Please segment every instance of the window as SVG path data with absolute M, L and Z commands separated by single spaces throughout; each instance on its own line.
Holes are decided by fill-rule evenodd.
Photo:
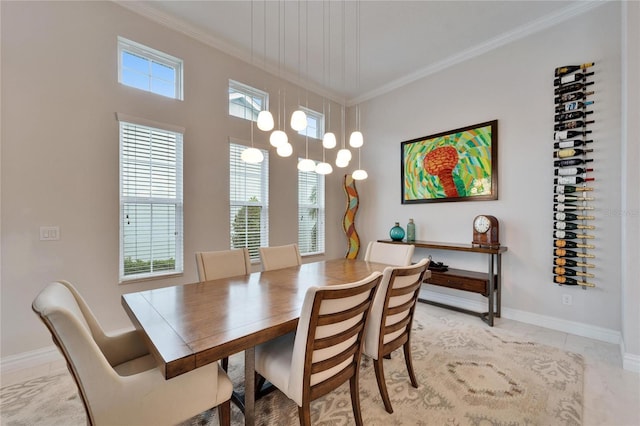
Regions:
M 119 259 L 120 281 L 183 273 L 183 220 L 182 155 L 184 130 L 118 114 L 120 125 L 120 254 Z
M 241 154 L 248 147 L 230 142 L 229 160 L 230 168 L 230 245 L 231 249 L 247 247 L 252 261 L 259 261 L 259 247 L 268 246 L 268 151 L 261 150 L 265 159 L 260 163 L 252 164 L 241 161 Z
M 298 213 L 299 217 L 298 238 L 298 242 L 300 253 L 304 255 L 323 253 L 325 248 L 325 231 L 324 227 L 325 221 L 324 196 L 324 176 L 313 172 L 308 172 L 298 171 Z
M 307 127 L 304 129 L 297 132 L 302 135 L 317 139 L 322 139 L 324 134 L 324 115 L 321 113 L 303 107 L 299 107 L 299 109 L 305 112 L 307 116 Z
M 182 60 L 132 41 L 118 37 L 118 81 L 125 85 L 171 98 L 183 100 L 183 81 L 182 74 L 183 64 Z
M 261 110 L 268 109 L 268 103 L 269 97 L 268 93 L 244 84 L 229 79 L 229 115 L 249 120 L 256 121 Z

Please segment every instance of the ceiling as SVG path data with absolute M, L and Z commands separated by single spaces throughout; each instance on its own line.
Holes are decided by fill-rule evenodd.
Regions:
M 383 93 L 509 42 L 554 25 L 596 6 L 601 2 L 579 1 L 353 1 L 276 1 L 272 0 L 200 1 L 118 1 L 121 5 L 182 32 L 277 75 L 338 101 L 351 105 Z

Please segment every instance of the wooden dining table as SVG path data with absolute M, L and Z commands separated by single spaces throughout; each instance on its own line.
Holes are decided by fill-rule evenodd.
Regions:
M 255 346 L 290 332 L 295 331 L 306 291 L 310 286 L 325 286 L 358 281 L 377 271 L 381 272 L 389 265 L 358 260 L 336 259 L 305 264 L 298 266 L 199 283 L 174 286 L 126 294 L 122 295 L 122 305 L 136 327 L 140 330 L 163 375 L 167 380 L 223 358 L 244 351 L 245 359 L 245 386 L 244 403 L 245 425 L 255 425 Z

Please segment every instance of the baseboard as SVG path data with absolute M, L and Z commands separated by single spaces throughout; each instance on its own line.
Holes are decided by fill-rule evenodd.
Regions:
M 2 375 L 32 368 L 40 367 L 46 364 L 62 362 L 63 358 L 55 346 L 50 346 L 50 347 L 38 349 L 7 357 L 2 358 L 0 361 L 0 371 Z
M 560 331 L 609 343 L 620 345 L 622 341 L 620 332 L 613 330 L 581 323 L 519 310 L 502 307 L 501 313 L 501 317 L 554 330 Z M 459 297 L 453 295 L 435 292 L 422 288 L 420 295 L 423 298 L 432 301 L 454 306 L 465 309 L 474 311 L 483 312 L 487 311 L 487 305 L 486 301 L 475 300 Z
M 624 341 L 621 345 L 621 350 L 623 365 L 623 369 L 637 373 L 640 373 L 640 356 L 635 354 L 628 353 L 625 348 Z

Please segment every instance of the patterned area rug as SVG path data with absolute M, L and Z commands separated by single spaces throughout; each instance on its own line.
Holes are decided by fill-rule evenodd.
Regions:
M 486 326 L 482 323 L 472 324 L 431 316 L 422 305 L 415 316 L 413 339 L 413 363 L 420 386 L 416 390 L 410 385 L 401 350 L 394 353 L 391 360 L 385 360 L 385 373 L 394 413 L 386 413 L 379 393 L 371 360 L 365 357 L 361 366 L 360 396 L 364 423 L 368 425 L 445 425 L 449 426 L 480 425 L 508 426 L 523 425 L 582 425 L 584 364 L 582 356 L 544 345 L 525 341 L 502 330 Z M 2 425 L 86 425 L 86 418 L 72 379 L 68 374 L 60 374 L 5 387 L 0 390 Z M 317 425 L 354 425 L 348 383 L 338 389 L 312 403 L 312 424 Z M 260 425 L 298 425 L 297 406 L 276 390 L 256 403 L 256 423 Z M 182 425 L 218 425 L 216 410 L 210 410 L 191 419 Z M 230 377 L 240 388 L 243 369 L 242 356 L 238 355 L 230 358 Z M 232 404 L 232 425 L 243 425 L 243 414 Z

